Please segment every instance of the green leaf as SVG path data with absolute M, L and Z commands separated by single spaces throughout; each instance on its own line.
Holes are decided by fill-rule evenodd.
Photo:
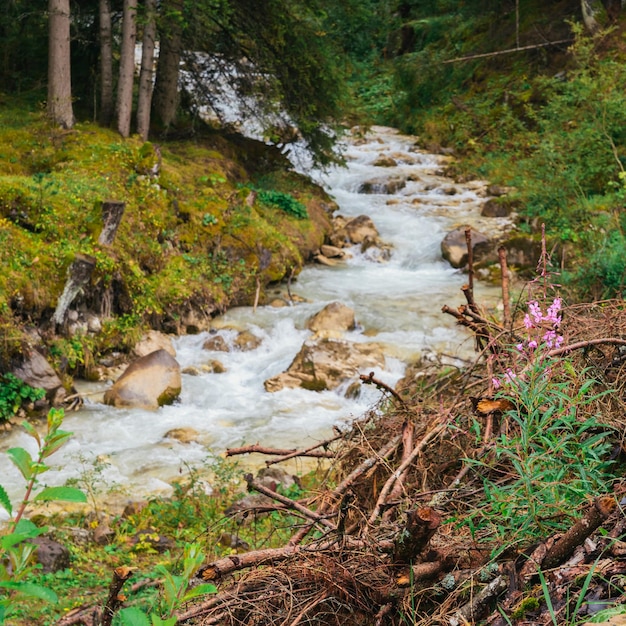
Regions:
M 215 585 L 207 583 L 203 584 L 200 584 L 192 588 L 183 596 L 182 601 L 183 602 L 190 600 L 199 596 L 209 594 L 216 593 L 217 589 Z
M 31 455 L 24 449 L 20 447 L 12 448 L 7 450 L 7 454 L 11 459 L 14 464 L 19 470 L 24 478 L 28 480 L 32 477 L 33 471 L 32 469 L 33 465 L 33 461 Z
M 62 501 L 82 503 L 88 502 L 85 494 L 79 489 L 71 487 L 60 486 L 58 487 L 48 487 L 44 489 L 35 496 L 34 501 Z
M 12 515 L 12 505 L 8 495 L 6 491 L 2 485 L 0 485 L 0 505 L 6 510 L 9 515 Z
M 27 433 L 36 440 L 38 445 L 40 446 L 41 442 L 39 434 L 35 428 L 26 420 L 24 420 L 21 425 Z
M 165 619 L 162 619 L 159 615 L 152 613 L 151 618 L 152 626 L 174 626 L 177 622 L 177 618 L 173 617 Z
M 33 583 L 10 581 L 0 581 L 0 587 L 13 590 L 25 595 L 38 598 L 48 602 L 54 603 L 58 602 L 58 597 L 55 592 L 45 587 Z
M 51 455 L 64 445 L 72 435 L 73 433 L 59 430 L 55 434 L 46 438 L 46 444 L 43 449 L 43 457 L 47 457 Z
M 150 626 L 150 621 L 145 613 L 136 607 L 128 607 L 117 612 L 123 626 Z

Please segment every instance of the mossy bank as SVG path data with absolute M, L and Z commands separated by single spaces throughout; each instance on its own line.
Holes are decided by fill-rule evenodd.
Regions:
M 68 131 L 52 127 L 34 106 L 31 111 L 23 102 L 5 102 L 0 112 L 0 303 L 0 371 L 7 371 L 28 343 L 38 343 L 69 370 L 87 374 L 94 356 L 130 347 L 144 329 L 151 328 L 182 334 L 206 329 L 212 317 L 232 306 L 264 301 L 265 286 L 296 275 L 329 233 L 333 203 L 321 188 L 291 170 L 290 163 L 279 150 L 238 135 L 202 130 L 184 138 L 152 143 L 135 138 L 123 140 L 116 133 L 85 122 Z M 69 330 L 51 322 L 73 261 L 82 254 L 94 264 L 90 279 L 70 305 L 75 325 Z M 123 203 L 123 216 L 111 245 L 98 242 L 103 225 L 103 202 Z M 86 320 L 95 318 L 98 322 L 90 327 Z

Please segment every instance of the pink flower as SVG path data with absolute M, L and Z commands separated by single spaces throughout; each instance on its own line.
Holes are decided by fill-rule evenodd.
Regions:
M 549 330 L 544 334 L 543 339 L 547 346 L 547 347 L 552 348 L 557 336 L 555 331 L 553 330 Z
M 501 383 L 498 378 L 494 377 L 492 379 L 492 384 L 494 389 L 499 389 L 501 385 Z
M 525 314 L 523 322 L 525 327 L 528 329 L 534 328 L 533 327 L 534 325 L 529 315 L 530 314 Z
M 518 351 L 523 352 L 524 350 L 524 345 L 522 343 L 518 343 L 516 347 Z
M 505 382 L 510 383 L 518 376 L 509 368 L 505 374 L 504 376 L 505 380 Z
M 538 347 L 538 345 L 537 341 L 533 339 L 528 342 L 528 348 L 532 350 L 533 350 Z

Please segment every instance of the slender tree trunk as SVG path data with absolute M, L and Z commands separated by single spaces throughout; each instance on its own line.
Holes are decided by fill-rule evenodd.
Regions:
M 99 26 L 100 48 L 100 73 L 101 99 L 100 124 L 106 127 L 110 126 L 113 116 L 114 111 L 113 90 L 113 70 L 112 37 L 111 5 L 109 0 L 100 0 L 99 5 Z
M 135 64 L 136 22 L 137 0 L 124 0 L 123 11 L 122 36 L 120 70 L 117 98 L 117 129 L 121 136 L 125 138 L 129 136 L 131 123 Z
M 169 0 L 164 2 L 163 15 L 167 16 L 160 37 L 159 63 L 158 62 L 154 96 L 154 111 L 159 121 L 165 129 L 171 126 L 175 121 L 179 100 L 178 85 L 180 69 L 182 30 L 182 16 L 183 0 Z
M 151 106 L 153 89 L 153 77 L 154 57 L 156 33 L 156 0 L 145 0 L 145 16 L 144 29 L 142 43 L 142 52 L 141 67 L 139 79 L 139 89 L 137 115 L 137 131 L 144 141 L 148 139 L 149 134 Z
M 47 114 L 54 123 L 66 128 L 73 128 L 74 120 L 72 101 L 70 45 L 70 0 L 49 0 L 48 8 L 49 12 L 49 50 L 48 73 L 48 91 Z
M 598 33 L 605 24 L 606 20 L 606 12 L 603 4 L 601 0 L 581 0 L 581 8 L 584 26 L 590 35 L 594 35 Z

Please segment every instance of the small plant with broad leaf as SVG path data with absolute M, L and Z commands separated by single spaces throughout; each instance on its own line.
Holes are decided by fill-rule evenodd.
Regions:
M 48 531 L 46 527 L 40 528 L 24 517 L 25 510 L 29 502 L 65 501 L 74 502 L 87 502 L 85 494 L 78 489 L 70 487 L 40 487 L 39 477 L 50 469 L 45 461 L 65 444 L 72 434 L 61 429 L 64 414 L 62 410 L 50 409 L 47 418 L 47 431 L 42 437 L 30 423 L 24 421 L 23 426 L 26 431 L 37 443 L 38 453 L 35 460 L 25 448 L 17 447 L 7 449 L 7 454 L 26 481 L 25 494 L 15 512 L 11 501 L 4 487 L 0 485 L 0 504 L 8 514 L 10 519 L 4 533 L 0 537 L 0 624 L 3 624 L 25 598 L 37 598 L 52 602 L 57 602 L 57 596 L 50 589 L 27 581 L 35 566 L 35 555 L 36 545 L 28 541 Z
M 156 573 L 163 579 L 163 590 L 161 596 L 161 604 L 159 613 L 152 612 L 148 614 L 136 607 L 127 607 L 118 612 L 118 623 L 124 626 L 174 626 L 177 622 L 175 612 L 186 602 L 203 595 L 216 592 L 216 587 L 212 584 L 204 583 L 192 587 L 190 583 L 204 561 L 205 556 L 198 544 L 192 543 L 185 546 L 183 557 L 183 570 L 181 574 L 175 575 L 162 565 L 156 566 Z

